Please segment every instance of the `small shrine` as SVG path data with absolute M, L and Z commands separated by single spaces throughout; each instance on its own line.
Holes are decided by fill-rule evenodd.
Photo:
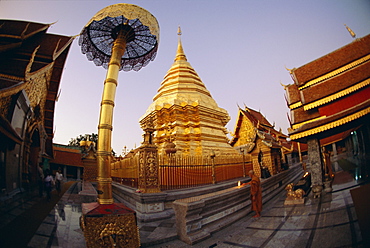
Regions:
M 245 110 L 239 107 L 239 111 L 232 139 L 230 143 L 235 149 L 244 154 L 249 154 L 256 174 L 263 178 L 265 178 L 284 170 L 286 165 L 283 148 L 285 148 L 286 140 L 287 136 L 280 131 L 275 130 L 273 125 L 259 112 L 245 106 Z

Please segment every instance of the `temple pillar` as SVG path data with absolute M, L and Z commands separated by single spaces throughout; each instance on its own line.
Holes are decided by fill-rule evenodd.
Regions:
M 319 197 L 322 191 L 323 187 L 322 161 L 321 158 L 320 144 L 318 139 L 310 139 L 307 141 L 308 149 L 308 172 L 309 170 L 311 174 L 312 186 L 312 190 L 314 194 L 314 198 Z
M 67 167 L 66 164 L 63 168 L 63 174 L 66 180 L 67 178 Z
M 144 136 L 144 141 L 141 147 L 138 148 L 139 152 L 139 168 L 138 189 L 143 193 L 156 193 L 160 192 L 159 174 L 159 170 L 158 155 L 157 146 L 153 144 L 152 135 L 155 129 L 149 124 L 144 128 L 145 133 Z
M 139 148 L 139 168 L 138 189 L 143 193 L 156 193 L 160 192 L 159 178 L 158 171 L 158 160 L 157 151 L 156 147 L 150 147 L 147 146 Z

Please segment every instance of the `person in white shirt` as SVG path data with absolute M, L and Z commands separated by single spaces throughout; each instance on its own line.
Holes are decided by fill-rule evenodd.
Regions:
M 50 171 L 50 170 L 47 169 L 46 171 L 46 175 L 47 175 L 44 180 L 45 184 L 45 188 L 47 197 L 47 201 L 50 201 L 51 197 L 51 193 L 52 187 L 54 183 L 54 180 L 52 175 Z
M 56 173 L 56 189 L 58 193 L 59 196 L 61 192 L 61 185 L 63 180 L 63 176 L 61 172 L 60 167 Z

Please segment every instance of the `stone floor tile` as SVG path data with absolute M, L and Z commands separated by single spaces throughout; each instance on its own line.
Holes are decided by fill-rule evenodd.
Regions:
M 257 219 L 249 225 L 249 227 L 262 229 L 275 230 L 281 223 L 283 219 L 284 218 L 278 217 L 262 217 L 258 219 Z
M 314 228 L 314 224 L 316 216 L 312 215 L 308 215 L 310 216 L 290 216 L 290 217 L 286 219 L 285 223 L 281 226 L 281 229 L 286 230 L 292 230 L 310 229 Z
M 336 209 L 338 210 L 333 210 L 329 212 L 325 212 L 320 214 L 318 218 L 317 228 L 322 227 L 334 226 L 349 222 L 348 214 L 346 209 Z
M 264 246 L 267 247 L 271 247 L 298 248 L 302 248 L 306 247 L 310 233 L 310 231 L 280 231 L 276 233 L 276 235 Z
M 28 243 L 27 248 L 34 248 L 47 247 L 49 241 L 49 237 L 40 235 L 34 235 L 30 242 Z
M 316 229 L 311 248 L 333 247 L 353 247 L 352 244 L 352 239 L 350 225 L 346 224 L 347 225 L 343 225 L 332 227 L 317 229 Z
M 36 234 L 47 236 L 49 236 L 50 237 L 55 227 L 56 227 L 55 224 L 42 223 L 39 227 L 36 232 Z

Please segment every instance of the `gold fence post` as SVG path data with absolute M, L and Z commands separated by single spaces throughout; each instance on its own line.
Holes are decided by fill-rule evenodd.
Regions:
M 216 179 L 215 170 L 215 166 L 214 159 L 216 155 L 214 151 L 212 149 L 210 156 L 212 160 L 212 183 L 215 184 L 216 184 Z
M 245 162 L 245 153 L 244 155 L 245 150 L 241 147 L 240 148 L 240 152 L 242 153 L 243 163 L 243 177 L 246 177 Z

